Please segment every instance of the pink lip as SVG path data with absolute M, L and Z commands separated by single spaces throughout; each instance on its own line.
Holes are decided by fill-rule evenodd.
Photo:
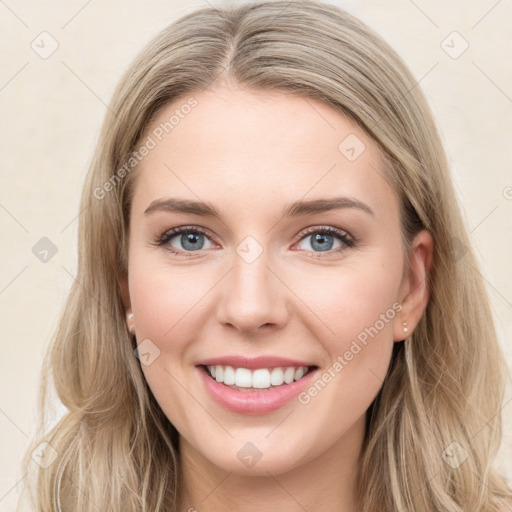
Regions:
M 258 369 L 263 368 L 290 367 L 313 366 L 312 362 L 307 362 L 272 356 L 263 356 L 252 358 L 241 356 L 224 356 L 203 360 L 198 362 L 197 365 L 212 366 L 218 365 L 227 366 L 231 366 L 237 368 Z
M 231 411 L 236 413 L 252 415 L 257 415 L 269 413 L 282 407 L 289 402 L 306 388 L 310 385 L 317 372 L 317 369 L 309 371 L 304 377 L 297 381 L 264 391 L 239 391 L 216 381 L 209 375 L 204 367 L 197 366 L 201 378 L 206 388 L 212 397 L 218 404 Z M 297 366 L 308 366 L 305 364 L 300 364 Z M 286 366 L 296 366 L 287 364 Z M 264 364 L 263 367 L 269 367 Z

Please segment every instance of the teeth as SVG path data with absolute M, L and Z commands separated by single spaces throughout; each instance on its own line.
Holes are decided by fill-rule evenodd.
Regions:
M 269 370 L 265 369 L 258 369 L 253 372 L 252 377 L 252 387 L 260 389 L 269 388 L 271 384 L 270 379 L 270 374 Z
M 227 385 L 234 385 L 236 380 L 235 376 L 235 372 L 232 366 L 226 366 L 224 370 L 224 377 L 223 382 Z M 212 367 L 215 371 L 216 367 Z
M 291 367 L 289 367 L 285 369 L 284 374 L 284 382 L 287 384 L 289 384 L 293 382 L 294 380 L 295 372 L 295 368 Z
M 235 385 L 238 387 L 252 387 L 252 375 L 250 370 L 243 368 L 237 368 L 235 372 Z
M 278 386 L 283 384 L 284 383 L 284 379 L 283 372 L 282 368 L 274 368 L 270 376 L 270 381 L 271 385 Z
M 294 379 L 297 380 L 298 380 L 303 377 L 303 376 L 305 372 L 303 368 L 298 368 L 295 372 Z
M 242 388 L 268 389 L 272 386 L 279 386 L 284 384 L 289 384 L 302 378 L 308 371 L 308 367 L 280 367 L 268 369 L 264 368 L 253 370 L 242 368 L 234 368 L 230 366 L 215 365 L 217 366 L 207 366 L 208 373 L 217 381 L 229 386 Z

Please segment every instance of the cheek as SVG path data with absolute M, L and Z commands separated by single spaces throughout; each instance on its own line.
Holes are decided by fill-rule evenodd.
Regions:
M 177 268 L 155 263 L 136 254 L 130 262 L 130 296 L 135 319 L 137 340 L 138 344 L 151 342 L 150 346 L 157 355 L 151 364 L 141 364 L 142 371 L 152 393 L 170 421 L 184 435 L 190 431 L 191 425 L 204 423 L 205 419 L 203 411 L 200 407 L 190 407 L 190 391 L 187 386 L 187 367 L 191 361 L 188 350 L 191 337 L 197 336 L 197 330 L 201 323 L 197 317 L 201 314 L 204 298 L 212 284 L 198 278 L 196 269 Z
M 198 277 L 197 270 L 192 266 L 188 268 L 174 268 L 149 262 L 146 266 L 143 260 L 134 259 L 133 263 L 130 268 L 130 294 L 136 326 L 137 337 L 154 339 L 156 343 L 166 343 L 162 340 L 172 340 L 173 347 L 179 347 L 180 340 L 186 338 L 182 333 L 190 329 L 189 320 L 201 310 L 201 302 L 213 284 Z
M 298 291 L 298 296 L 307 297 L 307 304 L 318 316 L 326 326 L 324 339 L 329 345 L 329 351 L 332 356 L 348 349 L 352 340 L 357 339 L 364 343 L 365 339 L 391 339 L 393 322 L 401 307 L 397 300 L 401 278 L 400 255 L 394 259 L 380 258 L 362 260 L 342 269 L 338 269 L 331 274 L 320 280 L 311 277 L 301 278 L 303 288 Z
M 336 283 L 325 288 L 322 294 L 317 294 L 317 301 L 315 306 L 322 309 L 321 319 L 328 325 L 330 333 L 323 328 L 324 335 L 320 339 L 324 349 L 328 354 L 330 362 L 326 366 L 321 368 L 317 379 L 299 397 L 300 402 L 308 413 L 318 419 L 318 425 L 329 425 L 336 417 L 336 423 L 329 429 L 323 429 L 321 434 L 327 444 L 333 442 L 362 418 L 381 388 L 388 369 L 394 344 L 393 337 L 393 323 L 402 306 L 395 302 L 398 284 L 392 272 L 353 272 L 339 278 Z
M 308 303 L 328 328 L 321 330 L 325 333 L 320 340 L 331 361 L 325 376 L 325 381 L 338 383 L 330 386 L 334 402 L 347 404 L 354 403 L 354 410 L 369 405 L 380 388 L 388 368 L 393 346 L 393 326 L 402 307 L 397 298 L 402 275 L 402 260 L 400 254 L 383 254 L 381 257 L 355 264 L 338 272 L 329 279 L 325 279 L 321 287 L 308 286 Z M 301 293 L 306 294 L 306 286 Z

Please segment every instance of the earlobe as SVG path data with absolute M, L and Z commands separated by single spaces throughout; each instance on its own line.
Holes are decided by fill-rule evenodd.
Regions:
M 426 230 L 422 230 L 415 237 L 411 245 L 411 249 L 409 255 L 410 270 L 408 275 L 405 279 L 401 288 L 401 293 L 403 297 L 401 301 L 402 307 L 400 317 L 395 325 L 394 336 L 394 341 L 402 341 L 410 336 L 419 322 L 427 306 L 430 294 L 429 281 L 429 275 L 433 264 L 434 244 L 431 234 Z
M 410 335 L 410 331 L 409 324 L 406 320 L 400 320 L 406 317 L 402 313 L 395 323 L 394 328 L 394 334 L 393 338 L 394 342 L 401 342 L 406 340 Z
M 132 313 L 131 308 L 130 306 L 127 310 L 126 315 L 126 320 L 128 329 L 131 335 L 135 334 L 135 324 L 133 312 Z
M 127 274 L 122 272 L 118 277 L 121 292 L 121 296 L 125 310 L 126 316 L 126 321 L 128 329 L 131 335 L 135 334 L 135 324 L 133 312 L 131 306 Z

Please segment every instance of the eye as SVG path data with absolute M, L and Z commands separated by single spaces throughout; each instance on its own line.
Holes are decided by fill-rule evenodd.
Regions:
M 213 245 L 210 238 L 203 229 L 195 226 L 183 226 L 168 230 L 155 241 L 155 245 L 162 246 L 171 253 L 186 256 L 191 256 L 196 252 L 213 247 Z M 355 242 L 348 233 L 338 228 L 328 226 L 314 227 L 307 228 L 298 244 L 309 239 L 308 247 L 302 248 L 304 250 L 315 253 L 315 257 L 321 257 L 323 253 L 338 253 L 348 248 L 355 246 Z
M 302 237 L 299 243 L 306 240 L 309 241 L 305 250 L 312 251 L 318 253 L 326 252 L 333 253 L 337 253 L 354 246 L 355 244 L 349 235 L 343 230 L 329 226 L 324 226 L 322 227 L 311 227 L 306 230 L 306 235 Z M 338 247 L 333 247 L 336 245 L 336 241 L 338 241 Z
M 192 252 L 210 248 L 209 243 L 211 244 L 210 240 L 205 231 L 197 227 L 192 227 L 184 226 L 182 227 L 174 228 L 163 234 L 157 242 L 157 245 L 162 246 L 167 246 L 166 249 L 173 253 L 187 255 Z M 177 244 L 182 247 L 175 248 L 173 244 Z M 208 241 L 205 247 L 205 240 Z

